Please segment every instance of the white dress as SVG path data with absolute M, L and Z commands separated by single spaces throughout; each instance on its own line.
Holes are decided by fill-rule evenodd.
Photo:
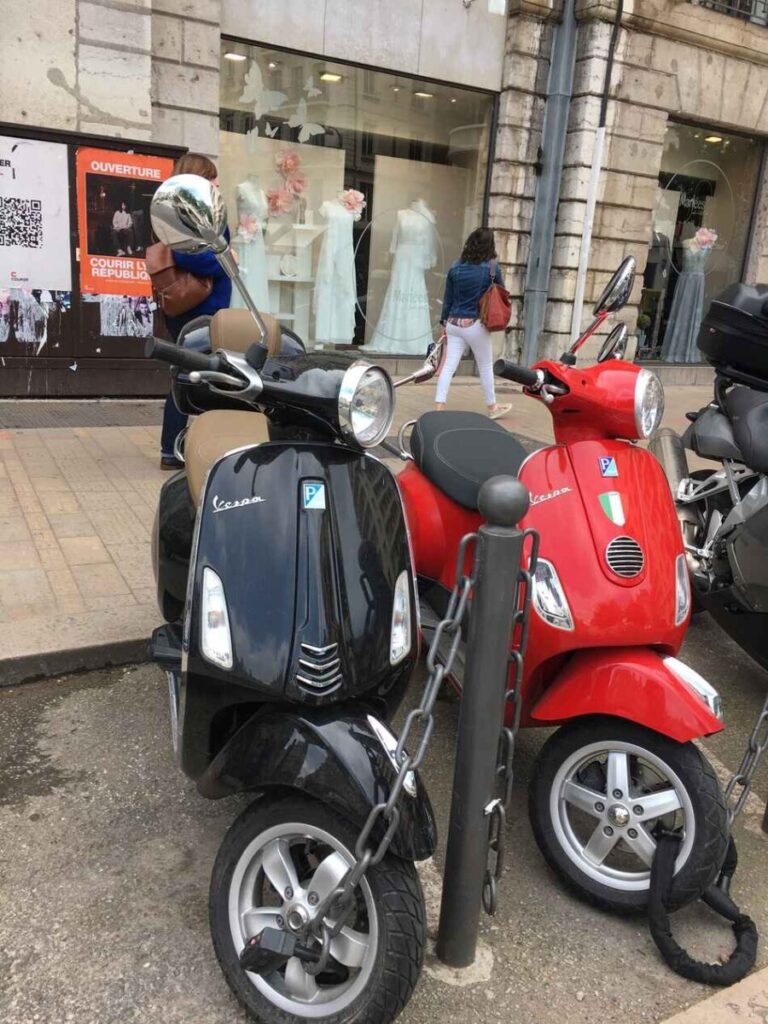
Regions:
M 349 344 L 353 340 L 355 328 L 356 284 L 353 238 L 353 223 L 361 216 L 348 210 L 337 200 L 325 200 L 319 208 L 320 216 L 326 220 L 327 227 L 324 233 L 317 268 L 313 304 L 315 315 L 315 327 L 314 336 L 317 341 Z
M 433 318 L 431 314 L 424 272 L 435 265 L 437 258 L 437 236 L 434 216 L 422 200 L 417 200 L 408 208 L 399 210 L 389 252 L 394 255 L 390 280 L 375 331 L 366 347 L 372 351 L 403 354 L 424 354 L 432 339 Z
M 267 199 L 263 190 L 252 180 L 247 180 L 236 186 L 236 198 L 238 217 L 238 224 L 233 234 L 232 244 L 237 256 L 239 269 L 246 286 L 257 307 L 261 310 L 269 312 L 269 298 L 267 260 L 263 231 L 268 211 Z M 245 308 L 245 304 L 237 288 L 232 288 L 231 308 Z

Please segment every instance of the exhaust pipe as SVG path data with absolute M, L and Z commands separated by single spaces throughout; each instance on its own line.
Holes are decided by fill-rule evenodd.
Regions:
M 696 573 L 701 570 L 701 562 L 694 552 L 696 535 L 699 524 L 699 518 L 695 509 L 690 505 L 681 505 L 678 501 L 682 482 L 690 477 L 685 447 L 681 438 L 675 431 L 669 428 L 661 428 L 649 442 L 649 449 L 661 464 L 668 482 L 676 507 L 677 516 L 680 524 L 689 572 Z

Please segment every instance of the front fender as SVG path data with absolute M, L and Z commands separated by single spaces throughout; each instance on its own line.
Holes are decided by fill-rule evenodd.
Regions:
M 588 650 L 578 653 L 569 660 L 555 680 L 545 691 L 533 708 L 530 716 L 534 724 L 552 724 L 587 715 L 609 715 L 628 719 L 682 743 L 720 731 L 724 725 L 691 687 L 666 664 L 662 655 L 649 648 L 626 647 Z
M 364 708 L 358 706 L 346 709 L 337 708 L 307 711 L 263 710 L 247 721 L 223 747 L 197 782 L 198 789 L 205 797 L 218 798 L 242 791 L 287 788 L 297 790 L 327 805 L 356 826 L 362 827 L 374 805 L 386 801 L 395 777 L 394 738 L 388 728 Z M 417 772 L 413 772 L 414 796 L 404 789 L 400 801 L 400 823 L 390 848 L 395 855 L 411 860 L 422 860 L 432 856 L 436 845 L 436 825 L 430 801 Z M 373 832 L 374 841 L 381 837 L 383 830 Z

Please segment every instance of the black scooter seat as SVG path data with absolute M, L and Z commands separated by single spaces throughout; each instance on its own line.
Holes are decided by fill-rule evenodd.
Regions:
M 516 476 L 527 454 L 526 449 L 503 427 L 483 414 L 468 412 L 431 411 L 421 416 L 414 427 L 410 441 L 411 452 L 417 466 L 426 477 L 455 502 L 469 509 L 476 510 L 479 491 L 483 483 L 494 476 L 503 474 Z
M 745 387 L 736 387 L 726 393 L 724 401 L 725 411 L 732 424 L 734 438 L 743 456 L 745 464 L 751 469 L 761 473 L 768 473 L 768 394 Z

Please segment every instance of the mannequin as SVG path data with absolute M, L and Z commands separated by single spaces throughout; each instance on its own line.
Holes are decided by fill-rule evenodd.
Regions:
M 676 285 L 666 332 L 663 354 L 665 360 L 675 363 L 690 363 L 702 361 L 697 345 L 697 339 L 703 312 L 705 281 L 705 266 L 718 234 L 702 226 L 693 236 L 682 243 L 682 260 L 683 268 Z
M 353 239 L 353 223 L 359 220 L 365 203 L 363 195 L 352 188 L 339 194 L 336 199 L 323 201 L 318 212 L 327 223 L 318 260 L 314 297 L 315 327 L 315 341 L 350 344 L 353 340 L 355 328 L 356 282 Z
M 437 234 L 434 215 L 422 198 L 416 198 L 408 207 L 398 211 L 389 252 L 394 256 L 389 284 L 375 331 L 366 347 L 372 351 L 423 355 L 432 339 L 432 322 L 424 273 L 437 262 Z
M 266 195 L 259 185 L 257 176 L 252 174 L 247 179 L 236 186 L 236 202 L 238 214 L 238 225 L 235 231 L 232 243 L 237 255 L 239 268 L 247 288 L 258 308 L 269 312 L 269 299 L 267 262 L 263 231 L 263 226 L 267 216 L 268 208 Z M 238 290 L 232 290 L 231 308 L 245 308 L 245 304 Z

